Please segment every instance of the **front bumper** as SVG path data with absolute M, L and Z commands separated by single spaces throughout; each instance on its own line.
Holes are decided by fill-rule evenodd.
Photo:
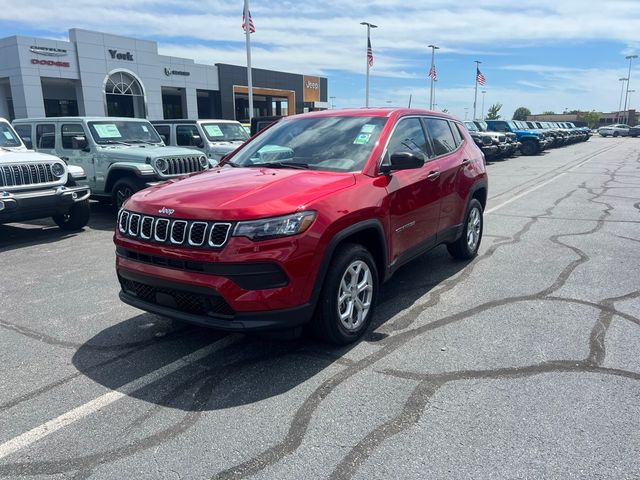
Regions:
M 12 192 L 0 191 L 0 223 L 6 223 L 18 221 L 30 220 L 66 214 L 74 204 L 88 199 L 91 193 L 89 188 L 85 186 L 71 187 L 60 186 L 53 188 L 20 192 Z
M 482 145 L 481 150 L 484 154 L 487 159 L 489 159 L 496 156 L 499 152 L 500 151 L 498 146 L 496 145 Z

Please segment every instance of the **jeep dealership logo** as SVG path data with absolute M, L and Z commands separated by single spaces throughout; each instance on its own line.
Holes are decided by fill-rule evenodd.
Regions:
M 180 76 L 190 76 L 190 72 L 184 71 L 174 70 L 165 67 L 164 70 L 164 74 L 167 76 L 177 75 Z
M 158 211 L 158 213 L 163 214 L 170 216 L 174 214 L 173 213 L 176 211 L 173 209 L 171 209 L 164 207 Z
M 131 61 L 135 61 L 133 55 L 129 52 L 124 53 L 120 53 L 116 50 L 112 49 L 109 49 L 108 51 L 112 59 Z
M 321 85 L 317 82 L 315 82 L 307 80 L 305 87 L 308 89 L 318 90 L 320 86 Z
M 35 46 L 30 46 L 30 51 L 36 54 L 48 56 L 67 56 L 67 50 L 63 49 Z

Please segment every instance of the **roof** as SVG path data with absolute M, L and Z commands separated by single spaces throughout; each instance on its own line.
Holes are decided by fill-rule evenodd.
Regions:
M 297 117 L 301 115 L 306 116 L 320 117 L 331 116 L 365 116 L 388 117 L 393 115 L 400 116 L 410 115 L 414 114 L 421 115 L 439 116 L 444 118 L 455 119 L 455 117 L 442 112 L 423 109 L 399 107 L 365 107 L 361 108 L 341 109 L 331 109 L 306 113 L 288 117 Z
M 218 119 L 171 119 L 169 120 L 149 120 L 153 124 L 192 124 L 208 122 L 227 123 L 240 123 L 236 120 Z
M 100 117 L 78 116 L 70 116 L 68 117 L 45 117 L 23 118 L 14 120 L 15 123 L 34 122 L 58 122 L 62 121 L 67 122 L 90 121 L 149 121 L 144 118 L 122 117 Z

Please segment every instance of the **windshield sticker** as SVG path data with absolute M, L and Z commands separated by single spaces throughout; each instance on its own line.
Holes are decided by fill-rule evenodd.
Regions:
M 371 134 L 364 133 L 360 133 L 356 138 L 353 143 L 353 144 L 358 145 L 364 145 L 368 143 L 371 136 Z
M 359 133 L 368 134 L 373 133 L 376 127 L 376 125 L 370 124 L 366 124 L 361 128 L 361 132 Z
M 7 131 L 4 131 L 3 133 L 5 137 L 9 140 L 13 140 L 13 137 L 11 133 Z
M 222 137 L 225 135 L 224 134 L 218 125 L 204 125 L 204 128 L 208 135 L 212 136 L 213 137 Z
M 147 126 L 145 125 L 141 125 L 142 130 L 146 133 L 150 132 L 149 131 Z
M 121 138 L 122 136 L 119 131 L 115 124 L 95 124 L 94 127 L 96 131 L 101 138 Z

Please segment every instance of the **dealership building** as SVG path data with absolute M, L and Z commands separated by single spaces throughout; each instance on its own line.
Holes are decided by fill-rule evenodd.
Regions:
M 246 67 L 223 64 L 210 65 L 197 63 L 191 59 L 160 55 L 156 42 L 79 29 L 70 29 L 68 41 L 19 36 L 0 39 L 0 117 L 11 119 L 28 117 L 59 116 L 124 116 L 154 119 L 203 118 L 220 118 L 244 121 L 249 119 L 247 76 Z M 254 105 L 254 116 L 285 115 L 328 108 L 327 96 L 328 84 L 327 78 L 253 68 L 252 72 Z

